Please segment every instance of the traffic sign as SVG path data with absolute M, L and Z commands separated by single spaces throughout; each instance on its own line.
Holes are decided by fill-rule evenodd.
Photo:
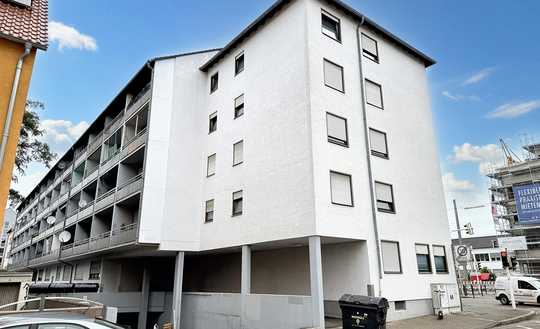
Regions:
M 499 248 L 503 249 L 507 249 L 509 251 L 523 250 L 527 250 L 528 249 L 526 240 L 525 236 L 516 236 L 514 237 L 500 237 L 498 238 L 498 242 Z

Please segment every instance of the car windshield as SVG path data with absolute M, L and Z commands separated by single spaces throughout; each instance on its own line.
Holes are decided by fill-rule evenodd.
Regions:
M 540 290 L 540 280 L 530 280 L 529 282 L 536 288 Z
M 111 322 L 99 319 L 95 319 L 95 322 L 106 327 L 113 329 L 124 329 L 124 328 Z

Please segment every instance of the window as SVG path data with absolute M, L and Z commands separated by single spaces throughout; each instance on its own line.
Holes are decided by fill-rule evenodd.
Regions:
M 520 280 L 518 280 L 518 289 L 533 290 L 537 290 L 533 285 L 526 281 Z
M 50 268 L 46 268 L 45 271 L 44 279 L 45 281 L 49 281 L 50 279 L 51 274 L 51 270 Z
M 378 84 L 366 79 L 365 81 L 366 97 L 366 102 L 370 105 L 383 109 L 383 105 L 382 90 L 381 85 Z
M 374 39 L 362 33 L 361 39 L 362 43 L 362 49 L 364 57 L 366 57 L 378 63 L 379 61 L 378 50 L 377 41 Z
M 206 204 L 205 213 L 205 223 L 212 222 L 214 218 L 214 200 L 212 199 L 207 201 L 206 200 L 205 206 Z
M 237 56 L 235 59 L 235 75 L 237 75 L 243 71 L 244 69 L 244 53 L 242 53 L 238 55 Z
M 61 265 L 57 265 L 56 269 L 55 278 L 56 281 L 60 281 L 61 279 L 61 275 L 62 269 Z
M 83 280 L 83 274 L 82 269 L 81 269 L 79 264 L 75 264 L 74 269 L 74 280 Z
M 325 85 L 341 92 L 344 92 L 344 88 L 343 69 L 342 67 L 329 61 L 324 58 L 324 79 Z
M 218 89 L 219 76 L 219 72 L 215 72 L 211 77 L 210 86 L 210 93 L 212 93 Z
M 387 138 L 386 133 L 370 128 L 369 130 L 369 134 L 371 150 L 372 155 L 388 159 Z
M 209 116 L 209 134 L 217 130 L 217 112 L 215 112 Z
M 417 262 L 418 270 L 419 273 L 432 273 L 431 264 L 431 262 L 429 250 L 429 246 L 424 244 L 415 244 Z
M 489 254 L 485 253 L 481 254 L 475 254 L 475 257 L 476 261 L 486 261 L 484 262 L 490 261 L 490 259 Z
M 322 33 L 327 36 L 337 41 L 341 41 L 341 39 L 340 20 L 326 12 L 323 11 L 321 14 L 322 24 Z
M 406 301 L 394 301 L 395 311 L 402 311 L 406 310 Z
M 239 164 L 243 163 L 243 141 L 239 141 L 233 145 L 233 166 L 239 165 Z
M 99 261 L 91 261 L 90 265 L 89 278 L 91 280 L 97 280 L 100 278 L 101 262 Z
M 377 208 L 379 211 L 393 213 L 395 212 L 395 207 L 393 195 L 393 190 L 392 185 L 387 184 L 379 182 L 375 182 L 375 189 L 377 204 Z
M 353 206 L 352 183 L 351 176 L 346 174 L 330 171 L 331 202 L 334 204 L 348 206 Z
M 207 177 L 213 176 L 215 174 L 216 166 L 216 154 L 211 154 L 213 155 L 208 156 L 207 161 Z
M 240 191 L 234 192 L 233 195 L 232 214 L 233 216 L 237 216 L 242 214 L 243 212 L 243 192 L 241 189 Z
M 448 273 L 448 268 L 446 256 L 445 247 L 443 246 L 438 246 L 434 245 L 433 248 L 434 260 L 436 273 Z
M 64 265 L 62 279 L 64 281 L 69 281 L 71 280 L 72 270 L 72 266 L 70 265 Z
M 383 262 L 383 267 L 384 273 L 389 274 L 397 274 L 402 273 L 401 263 L 400 256 L 399 243 L 392 241 L 381 241 L 381 245 Z
M 38 273 L 37 277 L 37 281 L 42 281 L 43 279 L 43 274 L 44 270 L 42 269 L 43 270 L 39 270 Z
M 327 112 L 327 129 L 328 141 L 335 144 L 348 147 L 348 140 L 347 121 L 346 119 L 332 114 Z
M 235 99 L 234 104 L 235 108 L 234 113 L 234 117 L 235 119 L 243 115 L 244 113 L 244 96 L 243 94 L 241 95 Z

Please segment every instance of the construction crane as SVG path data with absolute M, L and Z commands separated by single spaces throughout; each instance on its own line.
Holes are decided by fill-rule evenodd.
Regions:
M 518 162 L 521 162 L 521 160 L 516 153 L 511 150 L 511 149 L 502 138 L 499 139 L 501 146 L 501 148 L 504 154 L 507 164 L 507 166 L 510 166 Z

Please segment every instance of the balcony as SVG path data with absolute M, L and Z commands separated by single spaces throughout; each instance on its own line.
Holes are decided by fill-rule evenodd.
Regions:
M 122 148 L 121 157 L 123 159 L 137 149 L 146 142 L 147 133 L 147 129 L 145 127 L 145 129 L 141 131 L 136 135 L 125 143 Z
M 105 173 L 106 172 L 116 164 L 117 164 L 120 158 L 120 151 L 118 150 L 107 159 L 102 162 L 100 167 L 100 171 L 101 173 Z
M 82 240 L 73 243 L 62 247 L 60 255 L 61 259 L 98 251 L 108 249 L 130 243 L 135 242 L 137 235 L 137 222 L 112 231 L 106 232 L 99 235 Z
M 47 253 L 43 253 L 40 257 L 36 257 L 28 261 L 28 266 L 35 266 L 54 261 L 58 259 L 60 254 L 60 249 L 56 249 Z
M 78 218 L 82 218 L 80 219 L 86 218 L 89 216 L 93 213 L 93 207 L 94 201 L 89 201 L 85 206 L 85 207 L 79 209 L 79 211 Z
M 107 124 L 104 130 L 104 134 L 107 136 L 116 131 L 116 129 L 120 127 L 122 125 L 123 121 L 123 114 L 121 111 L 118 115 Z
M 112 204 L 115 200 L 115 193 L 116 189 L 112 187 L 112 189 L 104 193 L 97 198 L 96 198 L 95 202 L 94 211 L 96 212 Z
M 129 119 L 131 115 L 137 111 L 140 108 L 150 99 L 151 93 L 151 85 L 150 83 L 144 87 L 138 95 L 136 95 L 128 106 L 125 115 L 126 119 Z
M 103 138 L 103 132 L 101 132 L 90 142 L 87 148 L 87 154 L 91 154 L 102 144 Z
M 76 150 L 74 155 L 75 161 L 75 167 L 77 167 L 86 157 L 87 153 L 87 149 L 85 146 L 85 148 L 78 150 Z
M 116 201 L 122 200 L 123 199 L 141 190 L 143 185 L 143 173 L 142 173 L 133 177 L 118 187 L 117 188 L 116 197 Z

